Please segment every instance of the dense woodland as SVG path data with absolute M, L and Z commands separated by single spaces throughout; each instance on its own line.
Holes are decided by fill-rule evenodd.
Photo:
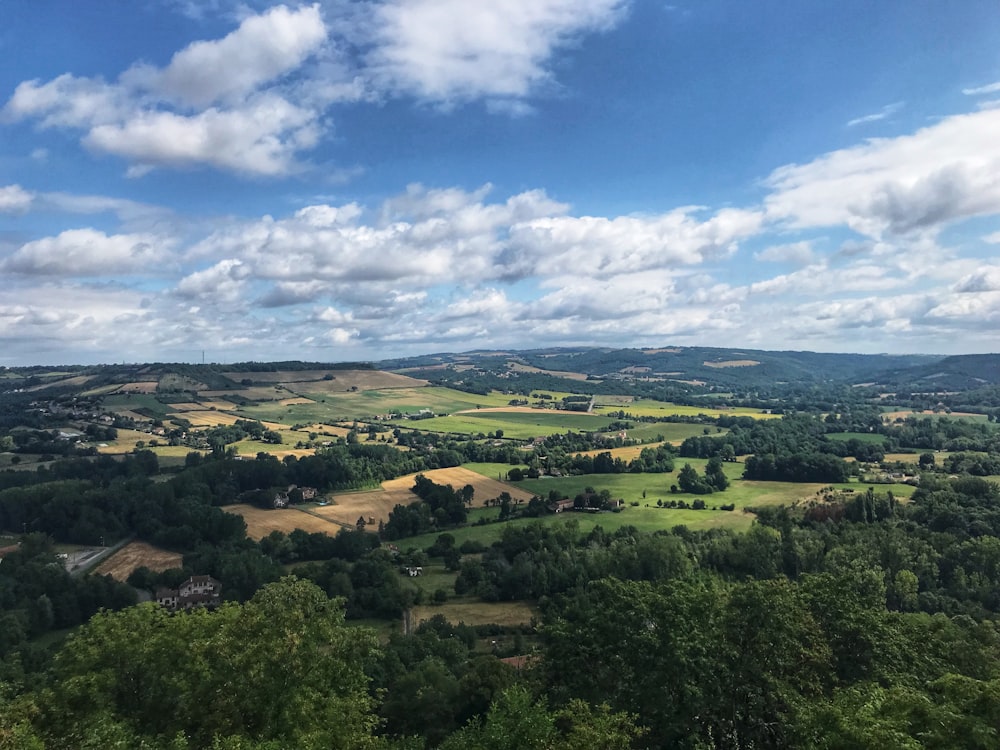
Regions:
M 694 417 L 706 430 L 677 447 L 647 448 L 629 462 L 611 457 L 609 438 L 581 433 L 553 436 L 532 446 L 402 431 L 399 446 L 343 440 L 302 458 L 236 460 L 223 443 L 167 469 L 151 451 L 141 449 L 122 459 L 60 453 L 38 468 L 14 465 L 0 473 L 0 530 L 17 534 L 20 545 L 0 562 L 0 749 L 129 747 L 157 749 L 446 748 L 988 748 L 1000 747 L 1000 486 L 1000 431 L 993 422 L 950 419 L 944 413 L 886 424 L 854 388 L 835 412 L 794 408 L 813 386 L 802 386 L 775 420 Z M 275 491 L 295 485 L 326 491 L 370 487 L 385 479 L 478 460 L 510 465 L 513 481 L 541 474 L 586 475 L 590 485 L 576 505 L 601 509 L 601 476 L 629 473 L 674 474 L 678 499 L 725 503 L 729 480 L 722 468 L 741 458 L 746 479 L 838 484 L 900 449 L 910 453 L 918 487 L 906 502 L 872 483 L 809 505 L 758 508 L 750 531 L 673 529 L 647 533 L 626 525 L 584 531 L 574 518 L 505 525 L 500 519 L 544 516 L 559 494 L 519 504 L 498 497 L 495 543 L 457 542 L 451 532 L 466 525 L 475 490 L 416 479 L 412 503 L 397 506 L 381 530 L 345 530 L 334 536 L 296 531 L 249 540 L 244 521 L 224 508 L 239 501 L 266 506 Z M 96 544 L 102 537 L 110 543 L 137 538 L 183 554 L 183 567 L 159 573 L 138 569 L 125 585 L 100 576 L 67 573 L 54 543 Z M 539 616 L 525 627 L 453 625 L 440 617 L 381 639 L 361 621 L 400 621 L 413 606 L 456 596 L 491 602 L 531 601 Z M 218 609 L 172 614 L 152 603 L 136 604 L 137 591 L 175 585 L 192 574 L 209 574 L 223 582 L 226 602 Z M 399 570 L 433 561 L 456 574 L 453 590 L 431 592 L 409 585 Z M 4 448 L 15 455 L 35 435 L 54 429 L 37 414 L 20 423 L 7 411 Z M 437 540 L 423 549 L 407 541 L 430 531 Z M 498 657 L 528 654 L 517 670 Z M 685 462 L 708 458 L 702 471 Z M 639 422 L 624 409 L 617 420 Z M 843 395 L 831 385 L 823 399 Z

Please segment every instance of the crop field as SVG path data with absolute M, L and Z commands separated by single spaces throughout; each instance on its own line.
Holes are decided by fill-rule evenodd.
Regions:
M 202 411 L 186 411 L 172 415 L 178 417 L 185 419 L 191 423 L 192 427 L 215 427 L 221 425 L 232 425 L 240 418 L 231 414 L 223 412 L 207 410 Z
M 294 508 L 278 509 L 264 509 L 245 504 L 237 504 L 222 507 L 224 511 L 243 517 L 247 525 L 247 536 L 258 541 L 275 530 L 287 533 L 299 529 L 311 533 L 323 533 L 334 535 L 340 530 L 341 526 L 331 521 Z
M 124 546 L 110 557 L 101 562 L 94 572 L 98 575 L 110 575 L 116 580 L 124 582 L 133 571 L 140 567 L 145 567 L 154 572 L 161 572 L 168 569 L 182 567 L 184 557 L 179 553 L 171 552 L 140 541 L 134 541 Z
M 730 407 L 720 408 L 709 406 L 689 406 L 646 399 L 642 399 L 626 406 L 617 406 L 603 407 L 598 410 L 602 413 L 622 410 L 629 414 L 637 417 L 642 416 L 658 417 L 671 416 L 692 416 L 703 415 L 711 417 L 728 416 L 747 416 L 759 419 L 781 418 L 781 415 L 766 413 L 759 409 L 744 407 Z
M 750 367 L 759 365 L 761 363 L 755 360 L 744 359 L 742 360 L 710 361 L 704 361 L 703 365 L 707 367 L 716 368 L 727 368 Z
M 440 605 L 429 605 L 417 606 L 412 609 L 413 626 L 430 619 L 436 615 L 440 615 L 453 624 L 463 623 L 471 626 L 493 624 L 508 626 L 528 624 L 534 618 L 538 619 L 538 611 L 526 602 L 485 602 L 468 598 L 452 600 Z
M 171 409 L 177 412 L 184 412 L 189 411 L 204 410 L 207 408 L 204 404 L 196 402 L 174 402 L 169 405 Z

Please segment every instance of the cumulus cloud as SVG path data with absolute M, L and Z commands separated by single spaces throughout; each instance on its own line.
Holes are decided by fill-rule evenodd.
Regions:
M 279 5 L 263 14 L 247 17 L 236 30 L 221 40 L 196 42 L 175 54 L 169 65 L 161 69 L 143 63 L 132 66 L 113 83 L 65 74 L 45 83 L 34 80 L 21 83 L 2 111 L 6 120 L 37 119 L 42 128 L 60 127 L 84 130 L 83 143 L 92 150 L 124 157 L 132 165 L 129 173 L 136 177 L 157 166 L 186 167 L 205 164 L 234 171 L 270 176 L 288 173 L 297 167 L 297 154 L 314 146 L 322 131 L 322 108 L 313 101 L 314 91 L 281 86 L 283 77 L 299 67 L 326 42 L 327 31 L 317 5 L 292 10 Z
M 170 241 L 148 234 L 131 234 L 107 235 L 97 230 L 86 228 L 63 231 L 58 235 L 29 242 L 23 245 L 11 256 L 0 263 L 0 269 L 9 272 L 34 275 L 81 276 L 100 276 L 120 274 L 155 273 L 164 268 L 164 262 L 169 254 Z
M 811 242 L 807 241 L 778 245 L 774 245 L 754 254 L 756 260 L 767 262 L 786 263 L 797 265 L 806 265 L 813 261 L 815 257 Z
M 13 184 L 0 187 L 0 213 L 9 213 L 13 214 L 22 213 L 28 210 L 33 202 L 34 196 L 29 192 L 23 189 L 20 185 Z
M 520 101 L 551 81 L 551 72 L 546 66 L 557 49 L 576 42 L 585 34 L 610 28 L 622 17 L 626 3 L 622 0 L 498 0 L 486 3 L 470 3 L 465 0 L 388 0 L 376 6 L 375 45 L 367 60 L 373 78 L 381 88 L 436 103 L 453 104 L 479 99 Z
M 302 154 L 312 149 L 329 129 L 328 112 L 334 104 L 401 94 L 443 104 L 485 99 L 493 110 L 524 112 L 524 99 L 552 80 L 548 65 L 556 51 L 578 41 L 586 34 L 610 28 L 624 15 L 626 0 L 500 0 L 490 3 L 469 3 L 462 0 L 385 0 L 364 6 L 370 17 L 346 4 L 328 4 L 329 26 L 317 4 L 293 8 L 281 5 L 244 17 L 235 30 L 220 39 L 197 41 L 176 52 L 164 67 L 138 61 L 112 81 L 66 73 L 49 81 L 29 80 L 19 84 L 0 114 L 7 121 L 35 120 L 41 128 L 61 128 L 82 131 L 82 143 L 94 152 L 122 157 L 130 164 L 127 174 L 136 178 L 157 167 L 185 168 L 202 165 L 254 175 L 279 176 L 300 170 Z
M 221 102 L 240 102 L 248 94 L 297 68 L 322 45 L 328 34 L 317 5 L 309 6 L 294 10 L 280 5 L 260 15 L 248 17 L 239 27 L 221 40 L 196 42 L 176 53 L 165 68 L 158 69 L 145 65 L 134 66 L 122 76 L 122 83 L 127 87 L 151 91 L 177 105 L 198 108 Z
M 1000 110 L 989 110 L 950 117 L 913 134 L 889 139 L 872 139 L 861 145 L 832 152 L 806 164 L 785 166 L 774 171 L 766 182 L 771 191 L 766 200 L 768 218 L 800 228 L 844 225 L 871 238 L 937 230 L 948 223 L 966 217 L 1000 213 L 1000 141 L 994 136 L 1000 129 Z

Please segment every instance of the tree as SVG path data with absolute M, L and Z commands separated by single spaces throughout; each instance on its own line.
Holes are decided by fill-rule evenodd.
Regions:
M 705 482 L 709 485 L 716 491 L 721 492 L 728 488 L 729 484 L 729 480 L 724 471 L 721 457 L 712 457 L 708 462 L 705 468 Z
M 371 747 L 374 710 L 363 669 L 364 659 L 377 647 L 373 632 L 344 626 L 343 600 L 331 600 L 314 584 L 289 577 L 263 588 L 245 605 L 229 603 L 214 611 L 200 610 L 176 618 L 154 604 L 139 605 L 116 613 L 101 612 L 77 632 L 55 659 L 53 689 L 43 694 L 36 726 L 54 746 L 88 746 L 83 742 L 102 726 L 124 726 L 147 739 L 185 734 L 193 747 L 208 747 L 225 737 L 258 741 L 277 740 L 285 746 L 308 748 Z M 133 740 L 122 746 L 141 746 Z

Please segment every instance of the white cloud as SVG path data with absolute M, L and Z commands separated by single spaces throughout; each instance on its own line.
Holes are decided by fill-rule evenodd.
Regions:
M 982 238 L 984 242 L 991 244 L 1000 244 L 1000 230 L 987 235 Z
M 421 100 L 449 104 L 481 99 L 508 101 L 524 99 L 553 79 L 547 65 L 556 50 L 578 40 L 582 35 L 611 28 L 623 15 L 626 4 L 623 0 L 499 0 L 471 3 L 466 0 L 387 0 L 376 7 L 376 45 L 368 57 L 370 72 L 380 88 L 412 95 Z
M 265 96 L 238 109 L 228 110 L 210 109 L 192 116 L 156 111 L 142 112 L 120 123 L 100 125 L 91 130 L 82 142 L 91 149 L 124 157 L 134 164 L 132 176 L 140 176 L 154 166 L 185 167 L 206 164 L 237 172 L 270 176 L 281 175 L 296 169 L 295 154 L 314 145 L 320 134 L 315 112 L 297 107 L 279 97 Z
M 896 112 L 903 106 L 902 101 L 883 106 L 878 112 L 859 117 L 848 121 L 847 127 L 854 127 L 858 125 L 884 120 Z
M 0 187 L 0 213 L 9 213 L 13 214 L 26 212 L 30 208 L 34 198 L 33 194 L 23 189 L 20 185 L 14 184 Z
M 21 274 L 71 276 L 107 276 L 138 273 L 156 274 L 168 268 L 170 241 L 148 234 L 131 234 L 107 235 L 92 228 L 66 230 L 58 235 L 28 242 L 0 264 L 2 270 Z
M 994 135 L 1000 131 L 1000 110 L 987 110 L 970 114 L 953 116 L 913 134 L 890 139 L 871 139 L 862 145 L 831 152 L 807 164 L 783 166 L 772 173 L 767 183 L 772 191 L 766 200 L 768 217 L 801 228 L 845 225 L 858 232 L 876 239 L 888 234 L 902 235 L 923 231 L 936 231 L 948 223 L 966 217 L 1000 213 L 1000 140 Z
M 967 88 L 962 90 L 963 94 L 971 96 L 978 96 L 1000 92 L 1000 82 L 994 82 L 994 83 L 972 88 Z
M 150 91 L 181 106 L 200 108 L 219 102 L 239 103 L 248 94 L 297 68 L 324 43 L 328 34 L 317 5 L 291 10 L 282 4 L 262 14 L 246 18 L 236 30 L 220 40 L 195 42 L 174 55 L 169 65 L 162 69 L 138 64 L 122 75 L 121 81 L 126 87 Z
M 965 276 L 955 285 L 954 290 L 960 293 L 967 293 L 990 292 L 1000 291 L 1000 266 L 993 265 L 985 267 Z
M 800 241 L 800 242 L 771 246 L 753 255 L 756 260 L 767 262 L 786 263 L 797 265 L 807 265 L 814 260 L 815 254 L 810 241 Z
M 238 172 L 270 176 L 286 174 L 297 169 L 297 154 L 314 147 L 323 131 L 321 116 L 326 102 L 318 102 L 317 86 L 283 86 L 283 78 L 297 69 L 326 42 L 326 29 L 316 5 L 292 10 L 280 5 L 263 14 L 247 17 L 236 30 L 221 40 L 197 42 L 175 54 L 169 65 L 161 69 L 145 64 L 132 65 L 115 83 L 64 74 L 47 83 L 27 81 L 20 84 L 2 111 L 6 120 L 37 119 L 42 128 L 61 127 L 85 130 L 83 143 L 93 151 L 121 156 L 131 164 L 128 174 L 139 177 L 156 166 L 183 167 L 206 165 Z M 322 89 L 328 93 L 337 81 L 327 81 Z

